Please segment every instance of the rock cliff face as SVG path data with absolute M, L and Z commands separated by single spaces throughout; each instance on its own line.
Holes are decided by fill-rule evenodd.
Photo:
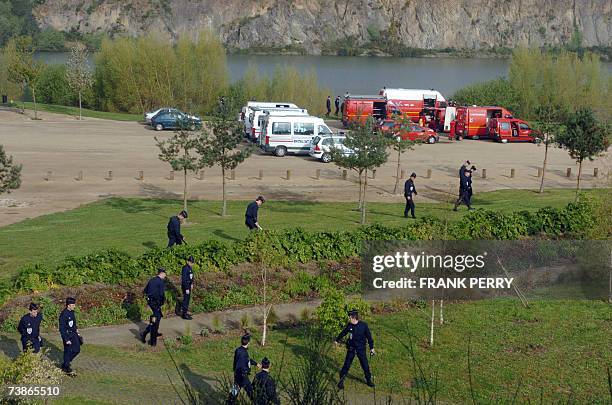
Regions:
M 181 35 L 195 35 L 203 28 L 215 31 L 228 47 L 236 49 L 263 48 L 287 48 L 300 49 L 315 55 L 348 38 L 353 44 L 362 45 L 372 41 L 390 40 L 408 47 L 428 49 L 485 49 L 523 45 L 539 46 L 544 44 L 557 45 L 567 43 L 576 29 L 581 33 L 583 46 L 612 46 L 612 0 L 259 0 L 47 0 L 33 11 L 40 27 L 51 27 L 63 31 L 75 30 L 82 33 L 104 32 L 134 35 L 146 32 L 156 32 L 175 38 Z

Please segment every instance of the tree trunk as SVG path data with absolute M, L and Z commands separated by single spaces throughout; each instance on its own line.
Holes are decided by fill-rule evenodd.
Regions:
M 577 179 L 576 198 L 576 199 L 578 198 L 578 194 L 580 191 L 580 186 L 582 167 L 582 160 L 583 159 L 579 160 L 579 165 Z
M 396 179 L 393 193 L 396 194 L 398 189 L 400 174 L 400 170 L 401 165 L 400 160 L 401 156 L 401 152 L 398 148 L 397 170 L 396 171 Z
M 221 167 L 222 173 L 222 211 L 221 215 L 226 217 L 226 188 L 225 169 L 222 165 Z
M 359 193 L 358 206 L 358 210 L 361 210 L 362 208 L 362 204 L 363 188 L 362 183 L 363 185 L 362 178 L 363 171 L 360 171 L 358 172 L 359 176 Z
M 36 96 L 36 92 L 33 86 L 32 87 L 32 93 L 34 105 L 34 119 L 37 120 L 37 109 Z
M 184 172 L 184 184 L 183 203 L 183 208 L 186 212 L 187 210 L 187 170 L 185 167 Z
M 79 93 L 79 120 L 82 120 L 82 94 L 80 90 Z
M 267 306 L 267 266 L 263 265 L 263 270 L 262 278 L 263 284 L 263 324 L 262 341 L 261 345 L 265 347 L 267 335 L 267 321 L 269 312 Z
M 431 316 L 430 335 L 430 347 L 433 347 L 434 341 L 434 329 L 435 309 L 435 300 L 432 300 L 432 312 Z
M 361 222 L 360 222 L 363 226 L 366 222 L 366 196 L 367 186 L 368 172 L 369 171 L 365 170 L 364 175 L 364 182 L 362 198 L 361 215 Z
M 546 134 L 545 137 L 545 152 L 543 164 L 542 169 L 542 176 L 539 191 L 539 193 L 543 193 L 545 177 L 547 165 L 547 157 L 549 145 L 548 138 L 549 140 L 548 134 Z

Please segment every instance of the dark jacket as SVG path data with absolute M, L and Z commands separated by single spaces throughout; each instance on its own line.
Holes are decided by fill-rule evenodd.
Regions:
M 173 239 L 177 241 L 182 241 L 183 237 L 180 231 L 180 226 L 181 226 L 179 217 L 178 216 L 174 216 L 170 218 L 170 219 L 167 226 L 167 234 L 169 239 Z
M 77 344 L 78 339 L 77 328 L 77 322 L 75 312 L 69 310 L 66 308 L 60 313 L 59 320 L 59 331 L 63 341 L 71 341 L 72 344 Z
M 253 381 L 253 387 L 254 399 L 253 401 L 255 405 L 267 405 L 271 404 L 280 405 L 280 400 L 278 397 L 274 380 L 269 374 L 269 372 L 261 370 L 254 378 Z
M 150 301 L 152 301 L 157 304 L 161 306 L 165 301 L 165 282 L 160 277 L 156 276 L 149 280 L 144 290 L 144 293 Z
M 259 206 L 255 200 L 248 205 L 245 215 L 245 222 L 253 225 L 258 222 L 258 212 Z
M 32 317 L 29 313 L 23 316 L 18 324 L 17 331 L 21 334 L 22 338 L 29 339 L 38 339 L 40 332 L 40 325 L 43 319 L 42 314 L 38 313 L 36 317 Z
M 193 274 L 192 267 L 188 265 L 186 265 L 182 268 L 181 281 L 181 286 L 186 289 L 190 289 L 193 282 Z
M 327 109 L 330 109 L 331 107 L 331 100 L 332 99 L 328 98 L 327 97 L 326 104 Z
M 409 197 L 411 198 L 413 193 L 416 195 L 418 195 L 412 179 L 408 179 L 405 183 L 404 190 L 404 195 L 405 197 Z
M 235 374 L 241 374 L 246 375 L 250 373 L 250 365 L 256 366 L 257 362 L 249 358 L 249 354 L 247 349 L 241 346 L 235 350 L 234 357 L 233 366 L 233 370 Z
M 372 336 L 367 323 L 362 321 L 358 321 L 358 323 L 354 325 L 349 322 L 336 339 L 337 342 L 341 342 L 342 339 L 348 334 L 349 338 L 347 342 L 347 347 L 351 348 L 360 349 L 365 349 L 366 341 L 370 348 L 370 349 L 374 349 L 374 344 Z

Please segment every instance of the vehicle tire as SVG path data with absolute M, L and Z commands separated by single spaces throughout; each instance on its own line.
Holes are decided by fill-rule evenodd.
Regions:
M 287 151 L 286 147 L 282 146 L 277 146 L 279 147 L 276 147 L 274 152 L 276 157 L 283 157 L 286 155 Z
M 480 137 L 477 135 L 476 135 L 471 138 L 474 140 L 478 140 Z
M 164 129 L 162 124 L 156 124 L 155 129 L 158 131 L 160 131 Z
M 332 156 L 328 153 L 323 153 L 323 154 L 320 159 L 323 163 L 330 163 L 332 160 Z
M 436 138 L 434 136 L 430 136 L 428 139 L 428 143 L 431 144 L 435 144 L 436 142 Z
M 195 131 L 196 127 L 196 126 L 195 124 L 191 124 L 189 128 L 191 132 L 192 131 Z
M 508 143 L 508 140 L 506 139 L 501 139 L 501 143 L 505 143 L 504 144 Z

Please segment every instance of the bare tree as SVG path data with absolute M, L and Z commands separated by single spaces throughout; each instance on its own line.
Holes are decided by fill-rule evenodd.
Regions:
M 87 65 L 87 61 L 88 53 L 86 47 L 81 43 L 76 43 L 71 49 L 71 54 L 66 63 L 66 77 L 69 84 L 73 91 L 77 92 L 79 101 L 79 120 L 82 120 L 82 93 L 91 87 L 93 82 L 92 78 L 92 74 Z

